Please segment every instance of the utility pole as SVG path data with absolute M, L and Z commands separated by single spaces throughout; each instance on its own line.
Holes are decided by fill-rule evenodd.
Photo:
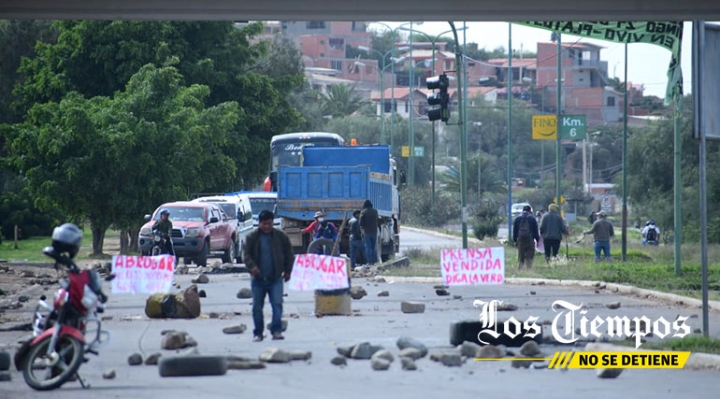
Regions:
M 562 51 L 561 36 L 560 32 L 555 32 L 557 43 L 557 108 L 556 112 L 557 116 L 556 127 L 557 132 L 556 149 L 556 203 L 560 209 L 562 205 L 561 202 L 561 145 L 560 128 L 562 120 L 562 67 Z
M 467 134 L 466 125 L 463 123 L 464 119 L 464 115 L 462 103 L 464 99 L 461 88 L 461 83 L 463 74 L 461 70 L 462 68 L 462 56 L 459 51 L 456 51 L 456 79 L 458 87 L 458 110 L 459 114 L 460 136 L 461 190 L 462 229 L 463 250 L 468 248 L 467 225 L 468 220 L 467 199 L 467 176 L 468 172 L 467 163 Z M 448 21 L 453 31 L 456 49 L 460 49 L 457 31 L 453 22 Z

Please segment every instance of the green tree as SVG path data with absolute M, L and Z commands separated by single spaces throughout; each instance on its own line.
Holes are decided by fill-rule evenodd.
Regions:
M 229 22 L 152 22 L 130 21 L 62 21 L 52 24 L 58 36 L 55 42 L 38 44 L 35 49 L 37 56 L 23 59 L 20 71 L 24 77 L 23 84 L 17 86 L 15 106 L 21 114 L 30 109 L 34 104 L 61 100 L 69 91 L 76 91 L 85 97 L 108 96 L 123 88 L 140 67 L 149 63 L 159 66 L 172 65 L 177 68 L 187 85 L 200 84 L 210 88 L 210 93 L 204 100 L 209 107 L 232 100 L 241 105 L 238 109 L 238 120 L 234 130 L 227 133 L 229 142 L 222 152 L 232 158 L 238 168 L 235 174 L 214 189 L 226 189 L 235 182 L 242 181 L 245 187 L 260 181 L 266 172 L 267 162 L 257 162 L 257 156 L 268 157 L 267 148 L 272 135 L 292 130 L 300 124 L 301 116 L 288 102 L 288 94 L 302 83 L 302 72 L 297 55 L 289 48 L 263 41 L 253 44 L 250 40 L 262 33 L 262 23 L 252 23 L 238 30 Z
M 15 166 L 27 180 L 29 189 L 36 198 L 36 205 L 42 209 L 59 209 L 71 220 L 89 222 L 93 236 L 93 255 L 100 256 L 105 232 L 112 225 L 125 230 L 138 226 L 138 216 L 151 210 L 159 203 L 185 197 L 190 192 L 202 191 L 235 172 L 232 159 L 221 152 L 228 133 L 238 119 L 237 103 L 229 102 L 206 108 L 203 101 L 210 95 L 209 87 L 200 85 L 182 86 L 182 77 L 174 67 L 157 68 L 148 64 L 129 80 L 125 92 L 118 92 L 114 98 L 97 96 L 87 100 L 77 92 L 68 93 L 61 101 L 39 104 L 30 109 L 25 123 L 17 127 L 17 135 L 12 145 L 12 154 Z
M 340 85 L 332 85 L 327 97 L 323 98 L 322 103 L 322 111 L 324 116 L 330 116 L 334 118 L 343 117 L 351 115 L 360 109 L 365 103 L 361 96 L 355 92 L 355 85 L 348 85 L 342 84 Z

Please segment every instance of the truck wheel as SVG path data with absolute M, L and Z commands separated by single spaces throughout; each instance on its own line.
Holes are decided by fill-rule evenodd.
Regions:
M 223 255 L 221 259 L 223 263 L 233 263 L 235 259 L 235 243 L 234 240 L 226 250 L 225 250 Z
M 209 241 L 205 241 L 202 249 L 197 257 L 195 262 L 198 266 L 205 267 L 207 266 L 207 257 L 209 253 Z
M 228 362 L 226 356 L 212 356 L 191 355 L 187 356 L 178 356 L 165 358 L 161 358 L 158 367 L 159 373 L 161 377 L 189 376 L 203 376 L 222 375 L 226 374 Z
M 382 254 L 381 256 L 381 260 L 383 263 L 387 262 L 391 259 L 391 255 L 389 254 Z
M 334 244 L 334 240 L 327 238 L 322 238 L 312 241 L 309 245 L 307 251 L 307 253 L 316 253 L 320 247 L 324 246 L 328 246 L 332 248 Z

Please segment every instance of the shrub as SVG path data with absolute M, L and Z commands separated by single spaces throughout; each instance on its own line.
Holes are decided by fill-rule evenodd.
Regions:
M 430 188 L 422 187 L 410 187 L 403 190 L 400 197 L 401 205 L 401 222 L 416 226 L 429 226 L 438 227 L 459 216 L 460 212 L 459 202 L 451 195 L 437 191 L 435 197 L 435 208 L 432 207 L 432 193 Z
M 502 222 L 503 217 L 500 213 L 500 205 L 497 200 L 490 198 L 486 198 L 479 203 L 473 210 L 473 219 L 472 221 L 473 231 L 476 237 L 480 240 L 484 240 L 485 237 L 497 237 L 498 229 L 498 225 Z

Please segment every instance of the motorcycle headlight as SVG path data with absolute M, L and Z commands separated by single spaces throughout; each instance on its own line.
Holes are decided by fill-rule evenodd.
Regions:
M 185 236 L 189 238 L 197 237 L 200 233 L 200 229 L 198 228 L 189 228 L 191 229 L 187 229 L 186 234 Z
M 155 236 L 154 236 L 153 240 L 156 242 L 160 242 L 162 240 L 161 236 L 157 235 Z
M 140 235 L 151 235 L 152 232 L 151 227 L 142 227 L 140 231 Z
M 84 307 L 89 310 L 93 309 L 98 306 L 99 302 L 99 298 L 87 284 L 84 287 L 83 297 L 81 301 Z

